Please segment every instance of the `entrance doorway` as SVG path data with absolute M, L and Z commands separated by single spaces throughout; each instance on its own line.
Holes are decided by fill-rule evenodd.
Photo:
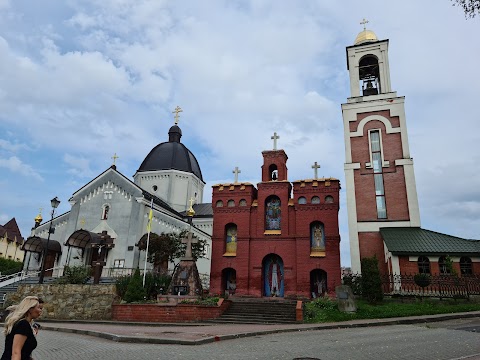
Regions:
M 262 263 L 263 287 L 263 296 L 270 297 L 284 297 L 284 266 L 283 261 L 281 257 L 275 254 L 268 254 L 264 259 Z
M 327 273 L 323 270 L 317 269 L 310 271 L 310 279 L 311 297 L 314 298 L 324 296 L 327 290 Z
M 223 287 L 224 291 L 230 295 L 231 295 L 235 294 L 237 285 L 237 281 L 236 270 L 232 268 L 227 268 L 222 271 Z

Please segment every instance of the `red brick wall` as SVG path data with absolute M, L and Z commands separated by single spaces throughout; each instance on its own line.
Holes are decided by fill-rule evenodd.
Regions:
M 282 258 L 284 265 L 285 296 L 295 296 L 310 297 L 310 272 L 318 268 L 327 272 L 327 288 L 333 292 L 335 287 L 340 284 L 340 238 L 338 226 L 339 196 L 340 185 L 338 180 L 333 179 L 327 187 L 323 181 L 318 181 L 315 187 L 313 182 L 295 182 L 293 188 L 293 199 L 290 198 L 292 184 L 287 181 L 275 181 L 261 182 L 258 186 L 258 190 L 248 190 L 252 197 L 247 210 L 236 208 L 214 208 L 212 244 L 212 258 L 210 288 L 211 293 L 223 294 L 225 281 L 222 277 L 222 270 L 229 268 L 235 269 L 237 284 L 235 295 L 262 296 L 262 263 L 267 255 L 276 254 Z M 280 197 L 282 214 L 281 225 L 281 234 L 265 234 L 265 200 L 272 195 Z M 324 223 L 326 240 L 326 257 L 310 257 L 310 224 L 315 221 Z M 225 226 L 232 222 L 236 224 L 238 232 L 236 257 L 225 257 Z M 217 200 L 229 197 L 233 199 L 239 198 L 240 189 L 236 185 L 233 191 L 227 186 L 219 187 L 215 186 L 213 190 L 212 202 L 214 206 Z M 264 152 L 264 165 L 262 169 L 262 178 L 266 177 L 265 169 L 274 157 L 270 152 Z M 298 196 L 306 196 L 308 203 L 304 205 L 298 205 Z M 325 204 L 325 198 L 328 194 L 334 198 L 334 203 Z M 314 195 L 320 198 L 320 204 L 311 204 L 311 199 Z M 281 179 L 280 169 L 284 167 L 282 163 L 276 163 L 279 169 L 279 179 Z M 255 201 L 256 205 L 250 206 Z
M 173 323 L 184 322 L 192 322 L 218 318 L 230 305 L 230 301 L 224 301 L 219 307 L 208 306 L 204 306 L 184 304 L 172 305 L 148 304 L 120 304 L 112 305 L 112 320 L 119 321 L 146 322 L 169 322 Z
M 379 269 L 381 273 L 387 273 L 388 269 L 387 264 L 385 261 L 383 240 L 379 232 L 363 232 L 359 234 L 360 258 L 377 256 L 378 261 Z

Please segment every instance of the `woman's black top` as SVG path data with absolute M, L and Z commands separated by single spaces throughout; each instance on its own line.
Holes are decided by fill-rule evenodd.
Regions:
M 23 319 L 16 323 L 13 327 L 11 332 L 5 337 L 5 347 L 4 352 L 0 360 L 11 360 L 12 355 L 14 335 L 18 334 L 26 336 L 27 338 L 22 348 L 21 353 L 21 360 L 27 360 L 31 359 L 31 354 L 33 350 L 37 347 L 37 341 L 30 324 L 27 320 Z

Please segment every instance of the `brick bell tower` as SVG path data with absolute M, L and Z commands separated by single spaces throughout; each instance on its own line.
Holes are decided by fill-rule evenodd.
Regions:
M 351 94 L 346 103 L 342 105 L 345 147 L 345 171 L 347 195 L 347 204 L 352 272 L 361 273 L 361 258 L 376 256 L 379 260 L 380 271 L 385 273 L 389 270 L 385 262 L 384 247 L 379 229 L 383 227 L 420 227 L 420 219 L 413 164 L 409 148 L 404 105 L 405 97 L 399 97 L 391 88 L 388 55 L 389 40 L 378 40 L 373 31 L 367 30 L 365 24 L 369 21 L 363 20 L 364 30 L 357 35 L 354 45 L 346 47 Z

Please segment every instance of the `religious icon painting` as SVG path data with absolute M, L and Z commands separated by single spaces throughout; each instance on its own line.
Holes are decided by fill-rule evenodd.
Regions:
M 284 269 L 283 260 L 279 256 L 274 254 L 271 254 L 264 258 L 263 265 L 263 280 L 264 296 L 269 297 L 284 297 Z
M 228 224 L 226 227 L 226 240 L 225 238 L 226 244 L 226 254 L 232 255 L 236 255 L 237 247 L 237 226 L 234 224 Z
M 267 198 L 266 203 L 266 230 L 281 230 L 281 202 L 279 198 L 275 196 Z
M 324 225 L 320 222 L 315 222 L 310 225 L 310 231 L 311 247 L 312 251 L 325 251 L 325 238 Z

